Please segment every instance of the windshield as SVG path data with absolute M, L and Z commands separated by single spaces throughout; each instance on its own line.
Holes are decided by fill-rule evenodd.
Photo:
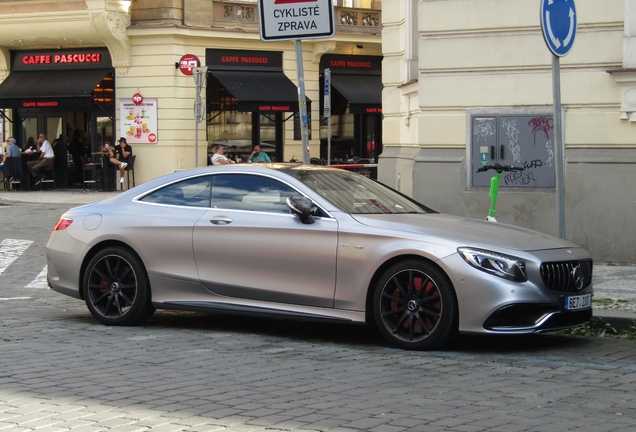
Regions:
M 319 169 L 315 170 L 291 170 L 290 174 L 302 182 L 342 211 L 353 214 L 393 214 L 416 213 L 427 213 L 432 212 L 425 207 L 389 188 L 364 176 L 340 169 Z

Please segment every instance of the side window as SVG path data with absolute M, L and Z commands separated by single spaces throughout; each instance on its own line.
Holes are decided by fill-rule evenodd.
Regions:
M 283 213 L 290 213 L 285 200 L 296 191 L 282 182 L 271 178 L 258 175 L 234 174 L 219 174 L 214 176 L 212 194 L 212 207 L 225 209 Z
M 211 176 L 204 176 L 189 179 L 169 185 L 161 189 L 155 191 L 141 199 L 141 201 L 161 204 L 195 207 L 209 207 L 210 200 L 211 180 Z

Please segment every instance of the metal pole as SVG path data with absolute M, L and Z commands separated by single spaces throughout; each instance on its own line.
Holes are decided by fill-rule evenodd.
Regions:
M 326 68 L 324 71 L 324 78 L 325 82 L 324 89 L 324 115 L 327 116 L 327 165 L 331 165 L 331 128 L 332 124 L 331 113 L 331 76 L 330 69 Z
M 558 56 L 553 55 L 552 60 L 552 73 L 553 89 L 554 111 L 554 140 L 556 184 L 557 204 L 558 234 L 561 239 L 565 239 L 565 221 L 564 198 L 564 154 L 565 146 L 563 142 L 561 107 L 560 80 L 560 65 Z
M 206 66 L 193 68 L 193 76 L 195 83 L 195 104 L 194 108 L 195 126 L 195 167 L 198 167 L 198 124 L 202 121 L 203 117 L 201 110 L 202 106 L 202 100 L 200 96 L 200 93 L 205 81 L 207 74 L 207 65 Z
M 199 113 L 199 104 L 197 103 L 198 91 L 197 94 L 195 98 L 195 110 L 194 108 L 195 114 L 195 167 L 196 169 L 198 166 L 198 135 Z
M 328 148 L 327 161 L 327 165 L 331 165 L 331 141 L 332 123 L 332 119 L 331 114 L 328 118 L 328 132 L 327 130 L 328 136 Z
M 300 39 L 295 40 L 296 61 L 298 80 L 299 104 L 300 124 L 303 149 L 303 161 L 306 165 L 310 163 L 309 141 L 309 133 L 307 111 L 305 90 L 303 61 L 302 48 L 302 44 Z

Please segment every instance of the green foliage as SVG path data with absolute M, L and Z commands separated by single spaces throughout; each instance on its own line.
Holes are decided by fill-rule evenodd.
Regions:
M 624 339 L 636 340 L 636 320 L 632 320 L 630 325 L 626 328 L 616 329 L 608 322 L 601 318 L 597 317 L 593 317 L 589 322 L 584 325 L 568 329 L 561 330 L 557 333 L 566 336 L 597 337 L 612 337 Z
M 597 337 L 617 336 L 620 333 L 615 329 L 614 329 L 610 323 L 605 321 L 601 318 L 593 317 L 589 322 L 581 326 L 568 329 L 560 330 L 559 334 L 567 336 Z
M 570 336 L 593 337 L 613 337 L 623 339 L 636 340 L 636 320 L 632 320 L 631 324 L 626 328 L 617 330 L 609 323 L 602 318 L 593 317 L 588 323 L 581 326 L 563 330 L 559 330 L 559 335 Z

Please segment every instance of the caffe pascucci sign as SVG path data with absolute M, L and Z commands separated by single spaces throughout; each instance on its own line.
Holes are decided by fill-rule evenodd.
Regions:
M 65 63 L 97 63 L 101 62 L 101 53 L 91 53 L 60 54 L 51 55 L 49 54 L 43 55 L 26 55 L 22 56 L 22 63 L 26 65 L 36 64 Z
M 106 48 L 88 48 L 86 49 L 52 50 L 39 50 L 17 51 L 11 52 L 12 60 L 12 71 L 31 71 L 54 70 L 91 69 L 109 69 L 112 67 L 111 58 L 109 52 Z

